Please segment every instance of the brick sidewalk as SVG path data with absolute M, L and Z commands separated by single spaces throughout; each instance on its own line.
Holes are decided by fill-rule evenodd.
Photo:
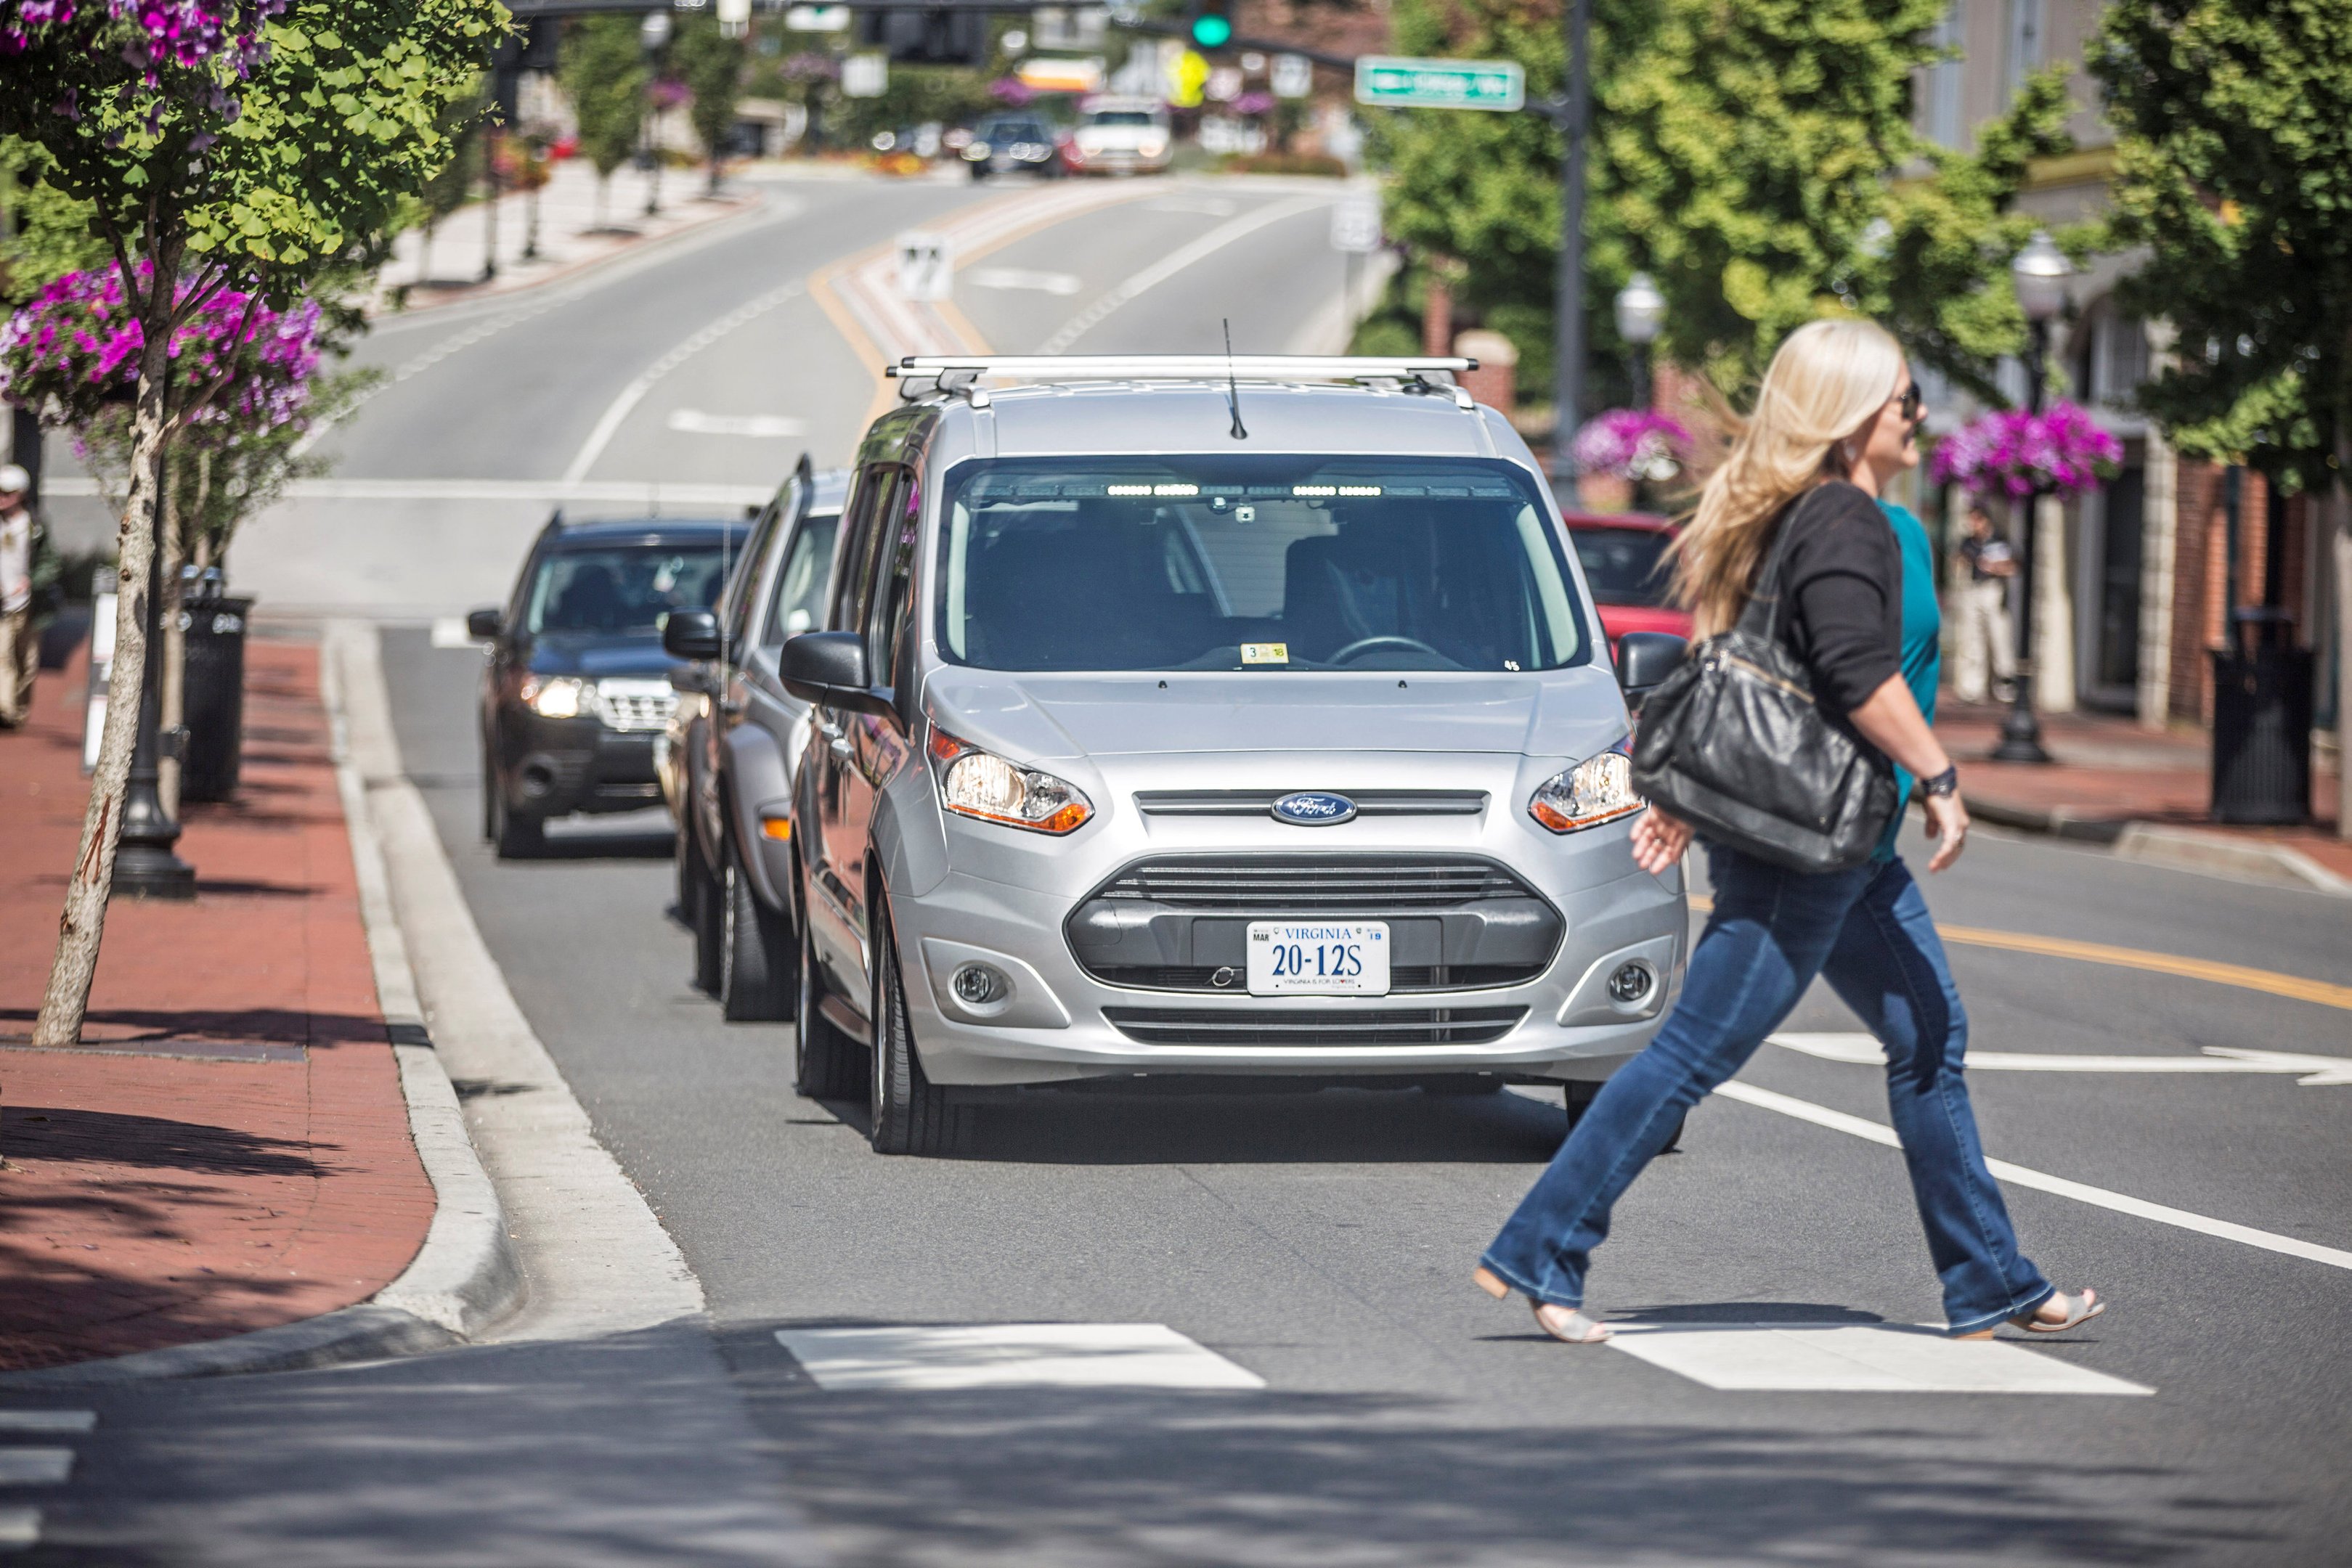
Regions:
M 248 644 L 243 784 L 234 802 L 189 808 L 180 850 L 200 873 L 193 904 L 116 900 L 110 912 L 83 1049 L 34 1051 L 26 1043 L 47 977 L 64 882 L 76 848 L 88 786 L 79 770 L 81 664 L 41 675 L 31 726 L 0 737 L 0 1152 L 16 1167 L 0 1174 L 0 1368 L 32 1368 L 208 1339 L 314 1316 L 366 1299 L 397 1275 L 417 1250 L 434 1213 L 434 1192 L 416 1155 L 371 969 L 310 645 L 258 640 Z
M 2202 734 L 2146 731 L 2126 717 L 2084 714 L 2043 716 L 2044 747 L 2057 759 L 2053 765 L 1992 763 L 1987 757 L 1998 741 L 2003 708 L 1946 700 L 1940 705 L 1936 731 L 1962 768 L 1963 789 L 1971 810 L 1991 821 L 2112 841 L 2130 824 L 2146 824 L 2205 841 L 2289 850 L 2342 878 L 2352 879 L 2352 846 L 2335 836 L 2336 779 L 2331 768 L 2314 768 L 2314 820 L 2309 825 L 2274 828 L 2216 824 L 2210 820 L 2210 752 Z

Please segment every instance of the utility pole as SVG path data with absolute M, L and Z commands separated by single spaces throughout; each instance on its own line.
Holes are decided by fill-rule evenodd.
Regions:
M 1585 336 L 1581 311 L 1584 275 L 1584 220 L 1586 149 L 1590 113 L 1590 40 L 1592 0 L 1572 0 L 1564 9 L 1568 67 L 1565 98 L 1557 119 L 1564 141 L 1561 172 L 1562 226 L 1556 282 L 1554 465 L 1559 473 L 1579 424 L 1584 402 Z

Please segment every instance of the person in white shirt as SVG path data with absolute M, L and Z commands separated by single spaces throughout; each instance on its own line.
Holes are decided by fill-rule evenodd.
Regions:
M 26 503 L 32 482 L 26 469 L 16 464 L 0 465 L 0 728 L 17 728 L 29 717 L 39 650 L 39 620 L 46 610 L 56 565 L 44 531 Z
M 2014 676 L 2013 637 L 2008 602 L 2011 581 L 2018 571 L 2013 548 L 1996 531 L 1984 507 L 1972 504 L 1968 514 L 1968 532 L 1956 551 L 1958 566 L 1967 574 L 1957 587 L 1958 615 L 1956 652 L 1955 695 L 1963 702 L 1981 702 L 2001 696 Z M 1987 683 L 1988 664 L 1993 681 Z

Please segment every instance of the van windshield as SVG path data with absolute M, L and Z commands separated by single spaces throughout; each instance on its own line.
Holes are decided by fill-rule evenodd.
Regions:
M 1006 671 L 1250 670 L 1538 671 L 1581 664 L 1591 656 L 1561 548 L 1531 482 L 1508 465 L 1469 460 L 1205 456 L 1143 459 L 1009 459 L 961 465 L 950 477 L 936 577 L 939 643 L 950 662 Z

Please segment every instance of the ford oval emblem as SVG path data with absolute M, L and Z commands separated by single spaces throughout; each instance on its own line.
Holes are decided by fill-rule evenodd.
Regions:
M 1298 825 L 1333 825 L 1351 821 L 1359 812 L 1354 801 L 1343 796 L 1328 792 L 1306 791 L 1289 794 L 1277 800 L 1271 808 L 1272 814 L 1276 820 Z

